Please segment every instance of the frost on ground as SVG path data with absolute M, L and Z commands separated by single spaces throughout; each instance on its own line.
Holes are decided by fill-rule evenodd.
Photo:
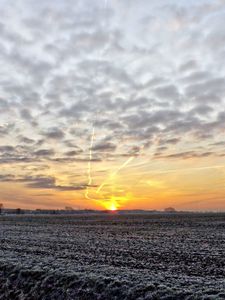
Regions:
M 152 214 L 140 215 L 110 215 L 60 216 L 0 216 L 0 299 L 56 300 L 73 299 L 104 299 L 108 300 L 113 299 L 225 299 L 225 214 L 192 214 L 156 215 Z

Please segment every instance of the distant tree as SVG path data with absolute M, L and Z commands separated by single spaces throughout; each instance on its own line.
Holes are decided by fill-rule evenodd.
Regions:
M 22 208 L 17 208 L 16 210 L 16 214 L 20 214 L 24 212 L 20 209 Z
M 0 215 L 2 213 L 3 205 L 4 204 L 0 203 Z
M 176 209 L 172 207 L 167 207 L 169 208 L 165 208 L 164 211 L 167 212 L 176 212 Z
M 71 207 L 66 206 L 65 209 L 67 211 L 72 211 L 74 209 Z

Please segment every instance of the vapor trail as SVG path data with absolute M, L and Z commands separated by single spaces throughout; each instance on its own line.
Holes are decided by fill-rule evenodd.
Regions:
M 89 152 L 89 158 L 87 174 L 88 174 L 88 182 L 85 194 L 85 198 L 91 200 L 96 200 L 89 197 L 89 188 L 92 183 L 91 168 L 92 152 L 95 130 L 93 125 L 92 131 L 91 142 Z M 108 4 L 108 0 L 104 0 L 104 11 L 105 13 Z M 102 58 L 103 55 L 102 52 L 99 51 L 100 58 Z M 96 74 L 95 78 L 97 78 L 98 74 L 97 69 L 96 70 Z
M 129 164 L 134 158 L 134 156 L 130 157 L 116 170 L 110 175 L 110 178 L 115 177 L 113 176 L 117 175 L 117 173 Z M 97 193 L 99 193 L 103 187 L 104 187 L 108 180 L 108 177 L 99 187 L 97 191 Z
M 198 171 L 210 169 L 220 169 L 225 168 L 225 165 L 213 165 L 209 166 L 201 167 L 196 167 L 180 169 L 175 169 L 161 170 L 157 170 L 142 172 L 142 175 L 140 179 L 136 181 L 136 183 L 133 187 L 138 185 L 142 179 L 143 176 L 148 175 L 152 175 L 156 174 L 156 175 L 160 174 L 177 173 L 193 171 Z
M 213 166 L 197 167 L 190 168 L 178 169 L 173 169 L 158 171 L 144 172 L 141 174 L 147 174 L 145 173 L 150 174 L 148 173 L 159 174 L 169 173 L 180 172 L 189 171 L 193 171 L 197 170 L 196 171 L 211 169 L 216 169 L 225 168 L 225 165 L 211 165 Z
M 89 159 L 87 172 L 88 176 L 88 182 L 85 194 L 85 198 L 91 200 L 92 200 L 89 196 L 89 185 L 90 187 L 92 183 L 91 168 L 92 155 L 92 151 L 94 140 L 95 130 L 93 126 L 92 130 L 91 141 L 89 151 Z
M 121 166 L 110 175 L 110 178 L 114 177 L 115 175 L 127 165 L 135 158 L 133 157 L 129 157 Z M 97 192 L 98 194 L 105 185 L 108 181 L 109 178 L 106 178 L 105 182 L 104 180 L 103 182 L 99 187 L 97 190 Z
M 115 176 L 120 171 L 125 167 L 132 161 L 134 160 L 135 157 L 136 159 L 136 155 L 132 155 L 134 156 L 131 156 L 117 169 L 111 174 L 109 178 L 111 178 Z M 103 182 L 99 187 L 97 190 L 97 192 L 98 194 L 105 185 L 108 181 L 108 178 L 106 178 L 104 182 L 103 180 Z M 144 146 L 145 145 L 142 145 L 139 150 L 138 154 L 140 155 L 140 152 L 143 150 Z

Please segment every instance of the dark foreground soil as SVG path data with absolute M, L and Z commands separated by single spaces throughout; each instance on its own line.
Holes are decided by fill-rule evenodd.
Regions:
M 23 300 L 48 299 L 62 300 L 79 299 L 98 300 L 124 299 L 225 299 L 225 214 L 192 214 L 156 215 L 152 214 L 140 215 L 112 215 L 57 216 L 0 216 L 0 299 L 19 299 Z

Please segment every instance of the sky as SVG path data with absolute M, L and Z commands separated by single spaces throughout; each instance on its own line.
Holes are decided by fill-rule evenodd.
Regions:
M 0 28 L 0 201 L 6 207 L 58 209 L 67 206 L 77 209 L 163 209 L 171 205 L 178 210 L 225 211 L 225 83 L 225 0 L 219 0 L 156 0 L 72 0 L 34 0 L 0 0 L 1 19 Z

